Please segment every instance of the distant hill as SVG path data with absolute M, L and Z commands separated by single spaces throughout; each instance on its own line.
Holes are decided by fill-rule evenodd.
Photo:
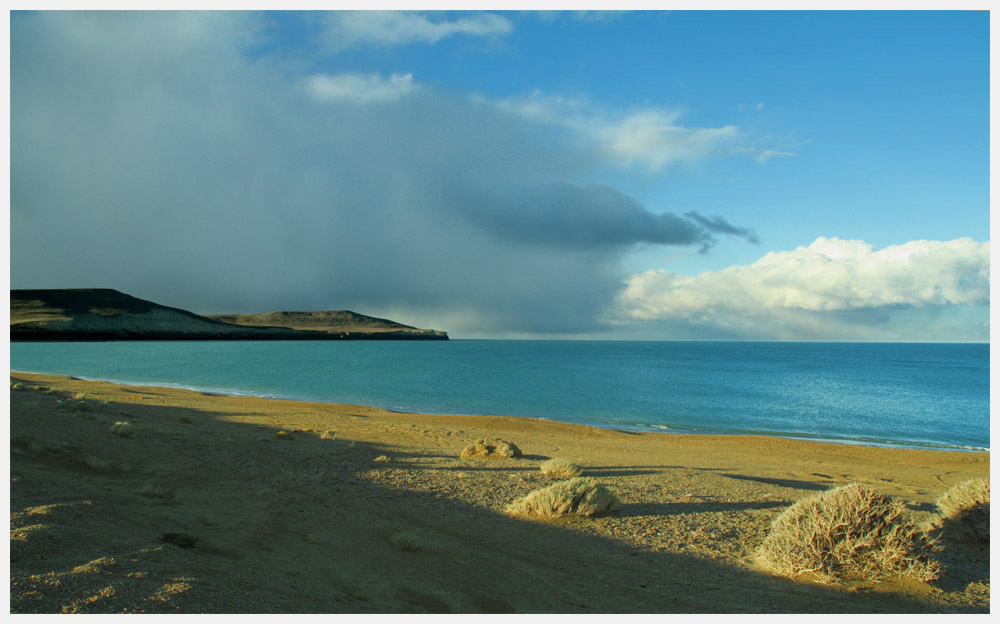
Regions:
M 201 316 L 181 309 L 167 307 L 110 289 L 10 290 L 10 340 L 15 341 L 155 340 L 335 340 L 398 339 L 448 340 L 446 332 L 420 329 L 348 311 L 276 312 L 262 314 Z
M 291 329 L 332 333 L 353 332 L 421 332 L 425 331 L 389 320 L 368 316 L 345 310 L 333 311 L 290 311 L 250 314 L 226 314 L 204 315 L 208 318 L 225 323 L 254 327 L 282 327 Z

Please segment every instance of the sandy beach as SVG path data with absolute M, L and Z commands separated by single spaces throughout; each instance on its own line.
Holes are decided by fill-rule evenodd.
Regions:
M 989 611 L 989 544 L 947 543 L 940 556 L 945 572 L 930 584 L 903 579 L 874 584 L 851 579 L 835 586 L 776 577 L 758 571 L 752 556 L 776 516 L 800 498 L 844 483 L 861 482 L 902 500 L 918 515 L 930 516 L 936 499 L 949 487 L 964 480 L 989 476 L 989 454 L 875 448 L 752 436 L 641 434 L 523 418 L 405 414 L 370 407 L 219 396 L 168 388 L 123 386 L 56 376 L 12 373 L 10 429 L 11 613 L 701 613 L 844 612 L 957 613 Z M 620 511 L 600 517 L 539 520 L 511 517 L 503 509 L 513 500 L 557 480 L 538 469 L 549 457 L 570 459 L 614 492 L 624 504 Z M 483 461 L 458 459 L 463 447 L 484 436 L 513 441 L 525 454 L 520 459 Z M 393 543 L 399 533 L 414 536 L 415 549 L 403 550 Z M 115 422 L 130 422 L 132 437 L 108 432 Z

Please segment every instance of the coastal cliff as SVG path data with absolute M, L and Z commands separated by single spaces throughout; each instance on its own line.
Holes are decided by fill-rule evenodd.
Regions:
M 263 314 L 203 316 L 136 298 L 112 289 L 38 289 L 40 290 L 10 290 L 10 341 L 179 340 L 448 340 L 447 332 L 413 327 L 348 311 L 276 312 Z

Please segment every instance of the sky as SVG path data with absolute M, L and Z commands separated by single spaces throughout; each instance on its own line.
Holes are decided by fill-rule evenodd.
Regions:
M 120 12 L 16 11 L 10 14 L 10 279 L 11 288 L 109 288 L 199 314 L 344 309 L 447 332 L 454 338 L 722 340 L 989 341 L 989 13 L 959 11 L 543 11 Z

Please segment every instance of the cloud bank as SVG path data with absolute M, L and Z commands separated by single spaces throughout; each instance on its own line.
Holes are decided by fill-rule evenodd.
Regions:
M 792 251 L 770 252 L 755 263 L 689 277 L 664 271 L 651 271 L 630 277 L 619 301 L 623 315 L 674 327 L 689 326 L 705 331 L 715 330 L 717 336 L 793 339 L 925 340 L 929 338 L 959 340 L 988 340 L 989 243 L 966 238 L 949 241 L 914 241 L 877 250 L 864 241 L 820 237 L 810 245 Z M 965 308 L 954 319 L 943 314 L 957 307 Z
M 452 331 L 502 335 L 508 332 L 570 333 L 601 330 L 601 318 L 621 289 L 620 260 L 637 245 L 685 245 L 707 250 L 720 235 L 754 238 L 751 230 L 680 207 L 670 211 L 653 210 L 610 186 L 578 183 L 599 166 L 663 166 L 707 157 L 720 129 L 681 128 L 673 117 L 603 114 L 585 106 L 570 125 L 480 97 L 442 93 L 423 86 L 413 74 L 296 70 L 293 63 L 249 54 L 267 41 L 260 15 L 241 13 L 55 13 L 13 14 L 11 25 L 11 287 L 111 287 L 158 302 L 203 313 L 345 308 Z M 510 23 L 490 15 L 447 21 L 406 14 L 336 14 L 330 26 L 342 45 L 432 43 L 448 36 L 504 34 Z

